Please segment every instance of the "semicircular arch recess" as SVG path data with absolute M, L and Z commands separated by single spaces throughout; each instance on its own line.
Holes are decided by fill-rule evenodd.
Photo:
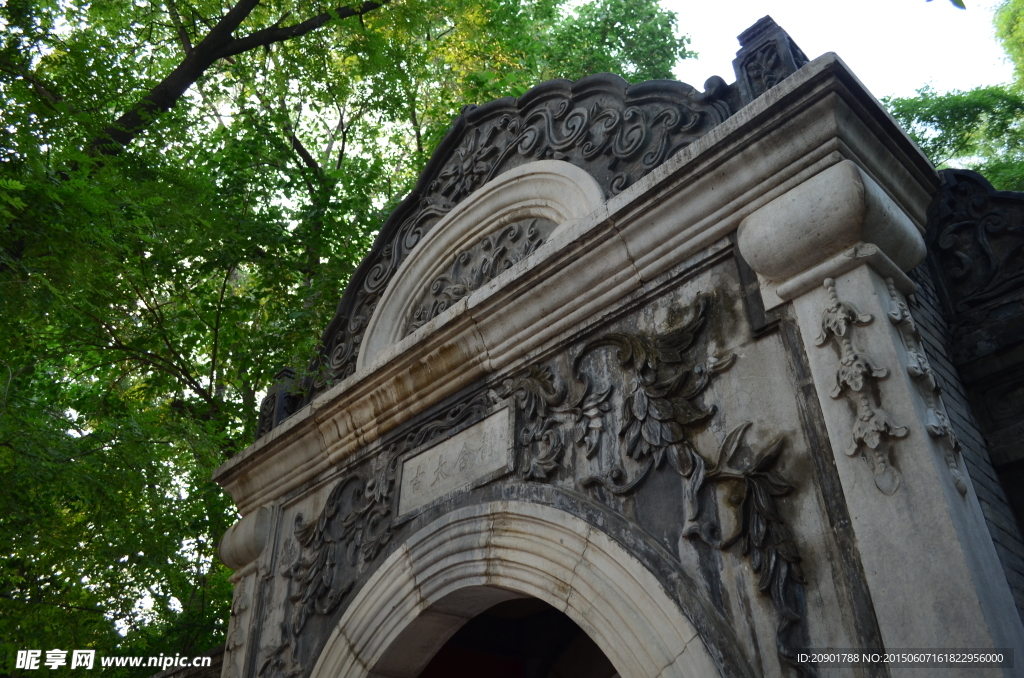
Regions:
M 660 677 L 703 678 L 721 675 L 697 632 L 652 573 L 611 538 L 579 518 L 555 508 L 522 502 L 504 501 L 471 506 L 449 513 L 418 531 L 380 566 L 356 595 L 329 638 L 309 678 L 381 676 L 415 678 L 439 648 L 469 619 L 502 600 L 525 596 L 536 597 L 568 615 L 601 648 L 623 678 Z
M 458 254 L 510 224 L 531 219 L 543 219 L 556 223 L 548 241 L 568 225 L 600 208 L 604 203 L 604 192 L 595 179 L 584 170 L 568 162 L 556 160 L 542 160 L 523 165 L 500 175 L 478 189 L 434 226 L 411 252 L 385 290 L 367 325 L 362 341 L 356 367 L 361 369 L 403 338 L 424 292 L 451 267 Z

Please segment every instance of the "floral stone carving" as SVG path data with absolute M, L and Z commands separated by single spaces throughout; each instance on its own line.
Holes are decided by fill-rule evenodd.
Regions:
M 776 476 L 774 470 L 784 448 L 784 439 L 780 437 L 770 442 L 760 452 L 752 452 L 743 445 L 745 435 L 752 424 L 746 421 L 728 433 L 710 464 L 695 452 L 689 458 L 690 467 L 679 470 L 688 480 L 686 498 L 687 514 L 682 536 L 700 539 L 716 549 L 725 550 L 737 545 L 758 578 L 757 586 L 759 591 L 770 596 L 778 616 L 776 646 L 779 656 L 802 676 L 817 676 L 815 667 L 798 660 L 799 641 L 795 638 L 802 631 L 804 579 L 798 549 L 780 515 L 775 499 L 791 493 L 794 488 Z
M 868 450 L 866 457 L 873 467 L 874 481 L 879 490 L 888 495 L 895 493 L 900 483 L 900 474 L 891 464 L 889 457 L 890 439 L 906 437 L 908 429 L 895 423 L 883 409 L 869 397 L 869 384 L 888 375 L 888 368 L 877 366 L 873 359 L 855 349 L 850 335 L 853 327 L 870 323 L 874 318 L 869 314 L 862 314 L 850 303 L 840 301 L 837 295 L 834 279 L 828 278 L 823 282 L 829 296 L 829 304 L 822 313 L 821 332 L 814 342 L 820 347 L 831 341 L 839 347 L 840 364 L 836 372 L 835 385 L 830 394 L 832 398 L 846 397 L 856 407 L 856 418 L 853 425 L 852 441 L 845 451 L 848 456 L 855 456 L 862 446 Z
M 708 79 L 703 93 L 684 83 L 656 81 L 631 85 L 615 75 L 599 74 L 576 81 L 557 80 L 541 84 L 517 100 L 503 99 L 478 107 L 467 107 L 428 163 L 414 190 L 389 217 L 369 254 L 355 272 L 322 339 L 322 351 L 309 367 L 310 376 L 301 389 L 307 402 L 333 382 L 353 374 L 363 334 L 381 295 L 406 257 L 435 224 L 476 189 L 503 172 L 535 160 L 552 159 L 569 162 L 589 172 L 609 196 L 617 194 L 731 116 L 729 86 L 718 76 Z
M 963 497 L 967 494 L 967 487 L 965 477 L 958 467 L 957 456 L 961 449 L 960 443 L 953 429 L 941 398 L 941 388 L 927 358 L 920 333 L 908 307 L 895 288 L 893 278 L 886 278 L 890 299 L 889 319 L 898 329 L 907 354 L 908 362 L 907 371 L 914 381 L 927 407 L 927 430 L 929 435 L 942 441 L 947 467 L 957 489 Z
M 435 280 L 421 302 L 406 330 L 407 336 L 457 302 L 527 257 L 539 247 L 555 228 L 556 224 L 548 219 L 536 218 L 521 222 L 512 223 L 489 235 L 473 246 L 458 253 L 449 271 Z
M 530 452 L 523 477 L 544 482 L 562 467 L 565 454 L 573 448 L 589 460 L 595 457 L 603 442 L 612 440 L 619 462 L 596 474 L 575 478 L 582 488 L 602 488 L 618 496 L 636 492 L 651 472 L 667 464 L 686 480 L 686 512 L 681 536 L 701 540 L 722 551 L 737 545 L 758 577 L 758 589 L 770 597 L 779 617 L 776 640 L 778 655 L 801 675 L 816 676 L 815 667 L 797 661 L 798 637 L 802 630 L 804 585 L 798 550 L 780 516 L 776 500 L 794 489 L 773 473 L 785 445 L 782 437 L 772 441 L 756 454 L 743 443 L 751 422 L 741 424 L 728 433 L 711 462 L 697 451 L 689 429 L 715 415 L 716 407 L 704 407 L 697 401 L 716 375 L 728 369 L 735 361 L 735 355 L 700 357 L 696 343 L 705 325 L 712 298 L 701 295 L 686 314 L 690 319 L 677 329 L 658 335 L 609 333 L 585 344 L 572 362 L 572 384 L 564 384 L 549 366 L 533 365 L 526 373 L 502 383 L 501 395 L 514 398 L 524 423 L 518 441 Z M 611 348 L 623 381 L 599 390 L 582 367 L 583 358 L 603 348 Z M 606 419 L 613 416 L 612 396 L 615 389 L 622 389 L 618 436 L 605 437 Z M 626 469 L 625 457 L 641 464 L 632 479 Z

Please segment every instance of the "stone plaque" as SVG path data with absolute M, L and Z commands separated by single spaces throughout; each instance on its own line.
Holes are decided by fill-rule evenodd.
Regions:
M 511 408 L 503 407 L 475 424 L 447 439 L 405 460 L 402 465 L 399 499 L 399 516 L 406 516 L 451 493 L 487 482 L 512 470 L 514 461 L 511 442 L 510 428 Z

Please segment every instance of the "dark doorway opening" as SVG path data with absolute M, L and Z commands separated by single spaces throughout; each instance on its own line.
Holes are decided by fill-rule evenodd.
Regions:
M 442 647 L 422 672 L 419 678 L 617 678 L 617 673 L 609 660 L 585 632 L 566 615 L 538 599 L 524 598 L 499 603 L 470 620 Z

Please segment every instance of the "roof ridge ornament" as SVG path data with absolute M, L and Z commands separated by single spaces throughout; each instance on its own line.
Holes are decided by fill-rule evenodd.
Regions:
M 744 105 L 752 101 L 793 73 L 809 61 L 807 57 L 786 32 L 770 16 L 766 15 L 738 36 L 741 46 L 733 65 L 741 100 Z

